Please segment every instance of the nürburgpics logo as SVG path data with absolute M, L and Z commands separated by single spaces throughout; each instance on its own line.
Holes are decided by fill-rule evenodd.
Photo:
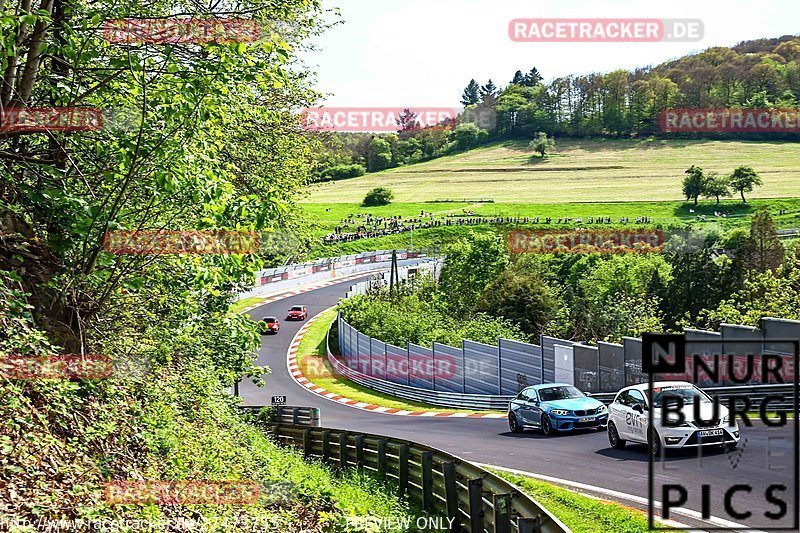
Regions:
M 509 21 L 508 33 L 511 40 L 518 42 L 688 42 L 702 40 L 704 27 L 700 19 L 631 19 L 621 18 L 617 19 L 567 18 L 519 18 Z
M 453 129 L 458 115 L 458 109 L 447 107 L 417 107 L 413 108 L 393 107 L 320 107 L 316 108 L 305 108 L 300 111 L 301 126 L 306 130 L 318 132 L 332 131 L 339 132 L 393 132 L 420 129 L 433 128 Z
M 790 422 L 786 411 L 798 412 L 798 363 L 800 340 L 766 337 L 756 330 L 757 338 L 729 338 L 743 332 L 730 333 L 723 328 L 721 336 L 697 331 L 687 339 L 688 334 L 644 334 L 642 338 L 642 368 L 649 377 L 646 407 L 630 414 L 637 427 L 646 429 L 651 450 L 648 479 L 650 528 L 657 530 L 673 530 L 655 523 L 655 511 L 660 507 L 662 517 L 669 520 L 677 508 L 688 507 L 699 510 L 703 520 L 723 525 L 710 530 L 797 530 L 800 525 L 798 514 L 798 472 L 800 428 L 796 414 Z

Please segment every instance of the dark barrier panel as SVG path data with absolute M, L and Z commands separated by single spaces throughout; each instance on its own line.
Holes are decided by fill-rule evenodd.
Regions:
M 722 355 L 722 336 L 720 333 L 703 330 L 688 329 L 685 331 L 687 343 L 687 358 L 688 366 L 693 367 L 693 357 L 700 356 L 712 366 L 714 356 Z M 693 373 L 689 367 L 689 372 L 684 377 L 676 377 L 676 379 L 689 381 L 696 384 L 701 387 L 718 385 L 720 382 L 713 380 L 698 373 L 698 379 L 695 381 Z
M 507 339 L 501 338 L 499 344 L 501 367 L 501 382 L 502 386 L 501 395 L 516 395 L 519 391 L 528 386 L 542 383 L 542 347 Z
M 578 344 L 573 345 L 574 363 L 574 385 L 584 392 L 600 392 L 599 377 L 599 352 L 598 348 Z
M 492 346 L 472 341 L 462 340 L 465 367 L 464 372 L 465 394 L 499 394 L 498 363 L 498 346 Z
M 434 363 L 436 370 L 435 390 L 460 393 L 464 393 L 464 377 L 463 373 L 464 369 L 463 353 L 461 349 L 434 342 L 433 349 Z
M 386 345 L 381 341 L 371 338 L 370 344 L 371 348 L 371 364 L 370 375 L 373 377 L 384 380 L 386 379 L 387 372 L 386 365 L 386 357 L 385 353 Z
M 432 350 L 412 343 L 408 343 L 409 363 L 409 385 L 423 389 L 430 390 L 434 390 L 434 370 Z
M 599 356 L 600 392 L 616 392 L 625 386 L 624 365 L 624 350 L 623 345 L 603 342 L 599 342 L 598 345 Z
M 408 385 L 408 350 L 386 343 L 387 381 L 399 384 Z
M 625 386 L 630 385 L 648 382 L 648 376 L 642 372 L 642 343 L 641 339 L 629 337 L 623 337 L 624 356 Z
M 554 345 L 570 346 L 574 343 L 570 341 L 542 335 L 541 338 L 541 345 L 543 357 L 543 383 L 550 383 L 555 382 L 555 360 Z
M 761 323 L 765 342 L 764 347 L 765 353 L 779 354 L 786 355 L 787 346 L 785 343 L 779 344 L 766 342 L 770 339 L 791 339 L 800 340 L 800 321 L 769 318 L 762 318 Z

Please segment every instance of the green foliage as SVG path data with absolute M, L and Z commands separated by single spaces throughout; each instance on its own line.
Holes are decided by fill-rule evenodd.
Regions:
M 535 137 L 529 144 L 529 148 L 533 151 L 539 153 L 540 157 L 544 157 L 546 152 L 551 151 L 555 149 L 555 143 L 553 139 L 548 137 L 546 133 L 540 132 L 535 135 Z
M 692 165 L 685 173 L 686 175 L 683 180 L 682 185 L 682 190 L 684 195 L 687 200 L 693 200 L 696 206 L 698 202 L 698 198 L 706 189 L 706 183 L 707 181 L 702 168 Z
M 488 132 L 480 128 L 475 123 L 461 123 L 456 126 L 452 133 L 452 137 L 455 148 L 459 150 L 464 150 L 473 148 L 485 142 L 488 138 Z
M 461 104 L 466 107 L 472 105 L 478 104 L 480 100 L 479 94 L 480 90 L 479 84 L 472 78 L 464 90 L 461 99 Z
M 389 168 L 392 164 L 392 152 L 390 143 L 381 137 L 375 136 L 370 143 L 366 158 L 367 169 L 371 172 L 375 172 Z
M 785 251 L 783 246 L 778 238 L 776 226 L 768 211 L 759 209 L 752 218 L 749 237 L 741 250 L 743 261 L 746 267 L 752 271 L 763 272 L 769 270 L 776 271 L 782 264 L 784 259 Z
M 368 192 L 361 204 L 366 207 L 371 207 L 388 205 L 390 203 L 394 196 L 390 189 L 382 187 L 377 187 Z
M 730 182 L 729 177 L 712 173 L 707 178 L 702 194 L 705 198 L 715 198 L 718 205 L 721 197 L 731 197 Z
M 332 180 L 337 180 L 346 179 L 363 176 L 366 172 L 366 170 L 361 164 L 340 164 L 326 169 L 322 174 L 323 179 Z
M 466 316 L 477 307 L 480 295 L 490 283 L 502 273 L 508 262 L 508 257 L 504 244 L 498 235 L 483 233 L 471 232 L 465 236 L 447 245 L 442 252 L 447 256 L 440 277 L 440 286 L 449 310 L 459 316 Z
M 528 338 L 508 320 L 479 313 L 469 318 L 459 319 L 449 312 L 446 304 L 441 298 L 448 295 L 438 292 L 430 281 L 422 283 L 419 291 L 406 286 L 398 295 L 390 295 L 387 289 L 375 290 L 367 294 L 354 296 L 340 302 L 339 308 L 348 322 L 365 334 L 399 346 L 404 346 L 407 341 L 429 347 L 434 341 L 459 347 L 462 339 L 494 344 L 499 336 L 520 340 Z
M 742 199 L 742 203 L 746 203 L 744 192 L 752 192 L 754 187 L 764 185 L 761 179 L 751 166 L 740 166 L 735 169 L 729 178 L 730 187 L 735 191 L 739 192 Z

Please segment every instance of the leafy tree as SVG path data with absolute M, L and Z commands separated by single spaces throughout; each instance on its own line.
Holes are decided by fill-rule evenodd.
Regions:
M 399 128 L 399 132 L 406 132 L 421 129 L 417 119 L 417 114 L 406 107 L 399 115 L 396 120 L 396 122 Z
M 329 180 L 337 180 L 346 179 L 363 176 L 366 173 L 366 169 L 361 165 L 357 164 L 351 164 L 349 165 L 339 165 L 328 168 L 322 174 L 322 178 Z
M 740 193 L 742 199 L 742 203 L 746 203 L 744 192 L 752 192 L 754 187 L 764 185 L 761 179 L 752 167 L 744 166 L 740 166 L 734 170 L 729 179 L 731 188 Z
M 492 316 L 501 316 L 511 320 L 520 326 L 522 331 L 537 337 L 544 332 L 548 324 L 556 314 L 558 302 L 556 294 L 542 278 L 538 272 L 532 270 L 515 268 L 509 268 L 502 273 L 500 277 L 488 285 L 480 298 L 478 309 Z
M 707 198 L 716 198 L 716 203 L 720 204 L 720 197 L 730 197 L 731 194 L 728 176 L 723 176 L 713 173 L 708 176 L 702 195 Z
M 534 151 L 539 153 L 541 157 L 545 157 L 544 156 L 547 151 L 551 151 L 555 149 L 555 143 L 553 139 L 547 136 L 547 134 L 543 132 L 538 132 L 535 137 L 529 144 L 529 148 Z
M 472 78 L 462 93 L 461 104 L 466 107 L 472 105 L 478 104 L 480 101 L 480 91 L 481 89 L 478 83 Z
M 378 187 L 369 191 L 365 197 L 362 203 L 363 206 L 368 207 L 388 205 L 394 197 L 393 193 L 390 189 L 382 187 Z
M 452 133 L 452 137 L 456 148 L 462 150 L 472 148 L 486 141 L 488 137 L 488 131 L 479 128 L 476 124 L 470 123 L 461 123 L 456 126 Z
M 392 153 L 391 144 L 386 140 L 378 136 L 374 136 L 371 141 L 369 146 L 369 150 L 367 154 L 367 170 L 370 172 L 375 172 L 389 168 L 392 164 Z
M 477 306 L 479 298 L 488 284 L 501 274 L 508 262 L 508 258 L 505 247 L 498 236 L 493 234 L 470 232 L 468 235 L 446 246 L 444 252 L 446 260 L 440 276 L 440 289 L 446 300 L 448 310 L 458 316 L 465 316 L 473 313 Z
M 693 200 L 695 205 L 697 205 L 699 196 L 705 191 L 707 179 L 702 168 L 693 165 L 685 171 L 686 176 L 683 180 L 682 189 L 683 193 L 687 200 Z
M 776 226 L 768 211 L 761 209 L 752 216 L 750 234 L 743 251 L 746 266 L 750 269 L 758 272 L 775 271 L 782 265 L 785 254 L 785 249 L 778 238 Z
M 521 71 L 522 70 L 517 70 L 514 75 L 513 80 L 509 83 L 517 85 L 522 85 L 525 79 Z

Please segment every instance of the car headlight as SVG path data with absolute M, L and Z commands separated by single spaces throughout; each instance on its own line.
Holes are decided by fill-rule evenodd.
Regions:
M 727 415 L 722 418 L 721 424 L 725 425 L 729 423 L 729 419 L 730 420 L 728 415 Z
M 678 423 L 680 419 L 676 417 L 669 417 L 667 420 L 667 427 L 691 427 L 689 423 L 687 422 Z
M 552 414 L 558 416 L 565 416 L 570 414 L 571 413 L 567 410 L 559 409 L 554 409 L 549 412 Z
M 607 409 L 606 405 L 602 404 L 597 410 L 598 413 L 601 413 L 606 411 Z

